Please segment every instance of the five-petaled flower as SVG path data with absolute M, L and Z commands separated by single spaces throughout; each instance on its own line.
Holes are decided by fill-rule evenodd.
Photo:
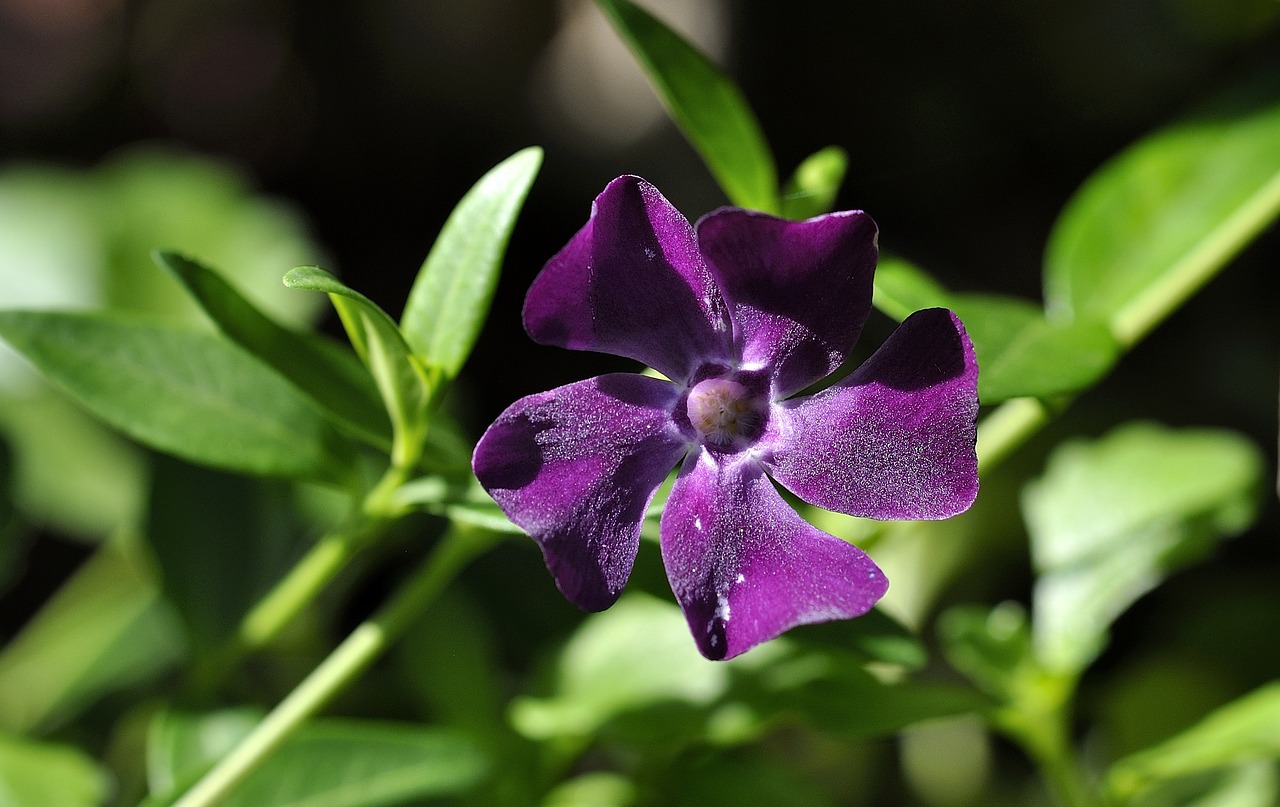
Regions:
M 977 367 L 969 339 L 955 314 L 940 308 L 912 314 L 870 359 L 848 377 L 813 394 L 796 395 L 831 374 L 849 355 L 869 313 L 877 247 L 877 225 L 862 211 L 837 212 L 798 223 L 732 207 L 714 211 L 692 226 L 654 187 L 637 177 L 623 176 L 611 182 L 595 201 L 591 219 L 536 277 L 524 305 L 524 327 L 542 344 L 611 353 L 642 361 L 671 380 L 624 373 L 604 375 L 523 398 L 503 412 L 478 443 L 473 460 L 475 475 L 512 521 L 534 537 L 563 596 L 587 611 L 605 610 L 617 599 L 632 569 L 644 516 L 658 486 L 678 463 L 681 467 L 660 519 L 660 544 L 668 579 L 702 653 L 710 659 L 728 659 L 797 625 L 863 615 L 885 594 L 888 584 L 881 570 L 858 548 L 811 526 L 780 496 L 775 483 L 816 507 L 877 519 L 941 519 L 968 509 L 977 494 L 975 428 Z

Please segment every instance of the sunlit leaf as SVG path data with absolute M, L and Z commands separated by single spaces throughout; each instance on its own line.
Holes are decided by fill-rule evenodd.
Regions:
M 446 379 L 456 376 L 469 355 L 487 315 L 508 242 L 517 217 L 543 159 L 541 148 L 526 148 L 493 168 L 466 194 L 449 217 L 421 269 L 406 303 L 400 324 L 406 341 L 423 364 L 439 369 Z
M 110 780 L 107 774 L 86 754 L 70 746 L 41 742 L 0 734 L 0 805 L 7 807 L 100 807 L 110 792 Z
M 182 651 L 179 631 L 160 601 L 156 588 L 133 558 L 113 544 L 106 544 L 74 575 L 11 642 L 0 653 L 0 729 L 25 732 L 70 718 L 100 695 L 141 681 L 171 666 Z
M 1048 397 L 1083 390 L 1101 378 L 1114 364 L 1120 348 L 1104 324 L 1087 321 L 1060 324 L 1048 321 L 1037 305 L 1024 300 L 998 295 L 951 293 L 919 268 L 899 259 L 884 258 L 876 271 L 874 305 L 899 321 L 920 308 L 947 307 L 959 315 L 974 345 L 979 367 L 979 397 L 985 405 L 1017 397 Z
M 668 112 L 701 156 L 733 205 L 777 214 L 779 210 L 776 167 L 760 126 L 743 95 L 728 76 L 701 53 L 658 19 L 628 0 L 596 0 L 626 42 L 649 77 Z
M 343 284 L 330 273 L 317 267 L 296 267 L 285 275 L 284 282 L 288 287 L 324 292 L 328 294 L 341 319 L 354 348 L 373 376 L 391 419 L 395 436 L 393 461 L 402 466 L 411 466 L 420 454 L 427 423 L 427 409 L 434 383 L 428 379 L 420 362 L 412 353 L 395 322 L 374 302 Z
M 52 381 L 102 419 L 143 443 L 196 462 L 244 473 L 307 479 L 341 484 L 350 479 L 352 447 L 291 384 L 230 343 L 211 336 L 114 314 L 0 311 L 0 333 Z
M 1108 782 L 1109 790 L 1119 798 L 1129 798 L 1155 783 L 1245 762 L 1280 759 L 1280 682 L 1273 682 L 1213 712 L 1198 724 L 1165 742 L 1122 759 L 1113 766 Z
M 1119 428 L 1096 442 L 1063 444 L 1051 457 L 1044 476 L 1025 489 L 1023 506 L 1031 538 L 1033 560 L 1040 575 L 1033 595 L 1036 654 L 1048 669 L 1078 673 L 1105 647 L 1109 625 L 1128 606 L 1172 572 L 1201 557 L 1223 537 L 1245 528 L 1253 518 L 1263 465 L 1259 452 L 1247 439 L 1230 432 L 1211 430 L 1172 430 L 1140 422 Z
M 847 170 L 848 156 L 844 150 L 834 145 L 820 150 L 804 160 L 796 169 L 784 187 L 782 199 L 782 216 L 794 220 L 801 220 L 820 215 L 831 211 Z
M 1048 310 L 1055 321 L 1105 320 L 1122 343 L 1130 343 L 1222 266 L 1280 213 L 1280 108 L 1273 74 L 1260 86 L 1226 99 L 1194 118 L 1169 127 L 1136 144 L 1090 177 L 1067 205 L 1050 237 L 1045 260 L 1045 293 Z
M 156 252 L 153 256 L 157 263 L 178 279 L 226 336 L 256 356 L 308 395 L 328 414 L 350 431 L 375 445 L 390 446 L 390 425 L 372 378 L 352 353 L 321 337 L 288 329 L 261 312 L 219 274 L 191 258 L 172 252 Z

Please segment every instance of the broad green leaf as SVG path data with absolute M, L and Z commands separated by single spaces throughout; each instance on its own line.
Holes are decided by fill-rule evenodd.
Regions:
M 1049 240 L 1045 262 L 1045 293 L 1048 310 L 1055 321 L 1105 320 L 1121 343 L 1132 343 L 1217 271 L 1280 213 L 1280 106 L 1273 74 L 1261 93 L 1248 91 L 1223 101 L 1198 116 L 1169 127 L 1136 144 L 1089 178 L 1066 206 Z
M 957 606 L 946 611 L 939 620 L 938 628 L 943 650 L 951 666 L 964 674 L 981 689 L 1001 701 L 1013 700 L 1019 680 L 1034 674 L 1034 660 L 1032 652 L 1031 636 L 1024 609 L 1015 603 L 1005 602 L 989 610 L 973 606 Z
M 1025 488 L 1023 500 L 1035 566 L 1040 573 L 1034 593 L 1035 652 L 1046 667 L 1063 672 L 1082 671 L 1105 646 L 1109 624 L 1131 604 L 1172 572 L 1199 558 L 1225 536 L 1245 528 L 1253 518 L 1264 463 L 1256 447 L 1235 433 L 1204 429 L 1171 430 L 1153 424 L 1135 423 L 1120 428 L 1094 443 L 1066 443 L 1052 454 L 1044 476 Z
M 889 258 L 882 260 L 876 274 L 874 303 L 878 309 L 899 320 L 922 308 L 943 307 L 953 310 L 961 318 L 973 343 L 979 366 L 979 396 L 985 405 L 1017 397 L 1049 397 L 1082 390 L 1101 378 L 1115 362 L 1120 348 L 1105 325 L 1087 321 L 1058 324 L 1048 321 L 1037 306 L 1024 300 L 996 295 L 951 293 L 918 268 L 899 259 Z
M 1280 802 L 1280 778 L 1275 761 L 1255 761 L 1178 778 L 1162 780 L 1143 790 L 1134 799 L 1121 802 L 1129 807 L 1276 807 Z
M 420 802 L 427 799 L 460 794 L 477 786 L 488 772 L 489 762 L 473 745 L 455 732 L 387 722 L 328 719 L 306 724 L 225 799 L 220 807 L 375 807 Z
M 324 292 L 328 294 L 358 355 L 370 370 L 390 416 L 394 431 L 393 462 L 400 467 L 412 466 L 420 456 L 427 425 L 427 409 L 436 379 L 428 379 L 425 370 L 411 351 L 395 322 L 374 302 L 343 284 L 331 274 L 319 267 L 295 267 L 285 275 L 284 282 L 288 287 Z
M 913 670 L 923 668 L 927 661 L 926 651 L 920 641 L 902 624 L 877 607 L 857 619 L 833 621 L 801 626 L 786 633 L 788 640 L 808 647 L 821 647 L 854 653 L 866 660 L 896 665 Z
M 111 789 L 109 776 L 87 755 L 72 746 L 41 742 L 0 734 L 0 807 L 99 807 L 105 803 Z
M 79 313 L 0 311 L 0 334 L 37 366 L 49 379 L 105 421 L 145 444 L 193 461 L 238 472 L 343 484 L 351 478 L 352 445 L 289 383 L 232 344 L 211 336 L 110 313 Z
M 782 198 L 782 216 L 795 220 L 805 220 L 831 211 L 847 170 L 848 156 L 844 150 L 834 145 L 814 153 L 798 166 L 785 186 Z
M 456 733 L 409 724 L 366 720 L 324 719 L 305 723 L 218 805 L 224 807 L 375 807 L 404 804 L 463 793 L 480 783 L 489 769 L 488 761 L 474 746 Z M 243 709 L 197 715 L 162 713 L 152 727 L 148 740 L 148 777 L 153 791 L 147 807 L 170 804 L 178 794 L 163 786 L 186 788 L 251 729 L 253 713 Z
M 628 0 L 596 0 L 598 4 L 622 36 L 649 77 L 668 112 L 697 151 L 733 204 L 774 214 L 779 212 L 776 167 L 761 128 L 742 93 L 725 73 L 658 19 Z
M 718 698 L 728 685 L 730 664 L 710 664 L 696 651 L 681 611 L 674 605 L 642 594 L 625 594 L 611 609 L 589 617 L 561 652 L 555 694 L 546 699 L 519 698 L 512 705 L 511 719 L 518 731 L 533 739 L 587 736 L 619 714 L 671 702 L 704 707 Z
M 404 338 L 424 365 L 439 369 L 447 380 L 456 376 L 471 352 L 489 309 L 506 248 L 518 215 L 542 161 L 542 149 L 526 148 L 491 169 L 463 198 L 448 219 L 424 263 L 408 297 L 401 320 Z
M 217 472 L 160 456 L 155 458 L 146 534 L 158 564 L 161 588 L 167 600 L 174 605 L 189 630 L 194 649 L 213 656 L 237 630 L 243 617 L 286 573 L 297 556 L 299 526 L 291 521 L 287 486 Z
M 147 789 L 153 794 L 168 794 L 195 781 L 246 737 L 263 717 L 258 709 L 240 708 L 201 714 L 161 711 L 149 723 L 146 740 Z
M 384 449 L 390 445 L 390 427 L 377 390 L 369 374 L 353 354 L 321 337 L 288 329 L 260 311 L 219 274 L 191 258 L 172 252 L 154 252 L 153 259 L 179 280 L 224 334 L 290 381 L 350 432 Z
M 106 544 L 95 553 L 0 653 L 0 729 L 21 732 L 46 727 L 70 718 L 100 695 L 140 682 L 172 665 L 182 651 L 179 631 L 138 562 L 114 544 Z
M 1144 750 L 1119 761 L 1113 766 L 1108 782 L 1109 790 L 1119 798 L 1130 798 L 1154 783 L 1247 762 L 1280 759 L 1280 682 L 1272 682 L 1208 715 L 1204 720 L 1182 733 L 1152 748 Z

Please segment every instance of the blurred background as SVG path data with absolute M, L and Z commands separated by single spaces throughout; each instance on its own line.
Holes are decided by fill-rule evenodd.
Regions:
M 525 145 L 545 146 L 546 161 L 515 232 L 490 321 L 465 376 L 458 416 L 475 434 L 515 397 L 626 365 L 620 360 L 537 347 L 521 331 L 519 313 L 524 290 L 545 261 L 586 221 L 592 198 L 616 175 L 633 172 L 649 179 L 692 219 L 725 203 L 711 177 L 665 116 L 629 53 L 588 0 L 378 0 L 320 3 L 232 0 L 0 0 L 0 305 L 7 307 L 112 306 L 194 318 L 147 258 L 155 246 L 188 251 L 233 275 L 255 298 L 289 321 L 339 330 L 321 299 L 284 290 L 278 280 L 294 263 L 321 262 L 395 314 L 449 209 L 484 171 Z M 784 176 L 819 147 L 839 144 L 851 158 L 837 207 L 866 209 L 880 224 L 882 248 L 914 261 L 952 288 L 1039 297 L 1041 253 L 1058 210 L 1089 173 L 1127 145 L 1234 85 L 1280 78 L 1280 3 L 1273 0 L 972 0 L 830 0 L 793 5 L 750 0 L 647 0 L 646 5 L 703 47 L 737 79 L 760 118 Z M 1261 238 L 1011 464 L 1010 475 L 1038 473 L 1047 447 L 1069 434 L 1094 436 L 1135 417 L 1240 430 L 1267 449 L 1275 479 L 1280 234 Z M 1258 528 L 1228 545 L 1216 563 L 1172 580 L 1123 618 L 1084 707 L 1134 749 L 1152 739 L 1140 693 L 1194 692 L 1173 725 L 1276 674 L 1274 637 L 1280 634 L 1276 499 L 1269 495 Z M 109 446 L 101 467 L 80 455 L 50 456 L 29 433 L 57 416 L 50 404 L 14 405 L 32 380 L 11 357 L 0 356 L 6 463 L 17 483 L 16 504 L 38 526 L 17 557 L 0 558 L 0 640 L 11 636 L 89 551 L 75 540 L 121 514 L 76 498 L 99 495 L 119 510 L 101 477 L 125 487 L 144 472 Z M 532 644 L 574 624 L 534 556 L 503 548 L 471 575 L 472 584 L 529 597 L 506 627 L 505 650 L 519 667 L 537 652 Z M 1006 523 L 946 599 L 1026 598 L 1030 579 L 1021 524 Z M 876 345 L 892 325 L 877 314 L 864 340 Z M 76 445 L 89 455 L 113 435 L 94 432 Z M 78 469 L 98 477 L 80 493 L 66 491 Z M 1146 651 L 1182 655 L 1170 666 Z

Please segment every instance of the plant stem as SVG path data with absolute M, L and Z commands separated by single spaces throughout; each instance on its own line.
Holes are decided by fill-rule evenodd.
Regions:
M 306 719 L 320 710 L 338 693 L 354 680 L 400 636 L 467 563 L 491 545 L 492 539 L 485 534 L 453 526 L 417 571 L 375 615 L 357 627 L 334 651 L 258 724 L 256 728 L 176 803 L 174 807 L 209 807 L 219 801 L 256 768 Z
M 1053 413 L 1043 402 L 1035 398 L 1016 398 L 1004 402 L 981 421 L 978 433 L 977 449 L 979 474 L 990 470 L 1001 462 L 1013 451 L 1051 420 Z

